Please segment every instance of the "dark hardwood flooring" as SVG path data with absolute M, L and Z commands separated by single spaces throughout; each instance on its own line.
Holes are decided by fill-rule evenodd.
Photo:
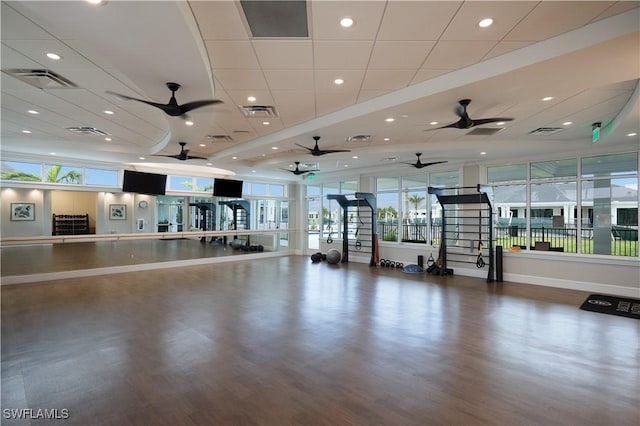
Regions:
M 68 409 L 68 420 L 31 420 L 31 424 L 80 425 L 600 425 L 638 425 L 640 412 L 640 321 L 578 310 L 587 293 L 509 283 L 487 284 L 484 280 L 457 276 L 437 277 L 404 274 L 397 270 L 371 268 L 362 264 L 312 264 L 305 255 L 99 276 L 2 287 L 1 293 L 2 371 L 2 409 Z M 3 410 L 2 425 L 30 424 L 5 418 Z

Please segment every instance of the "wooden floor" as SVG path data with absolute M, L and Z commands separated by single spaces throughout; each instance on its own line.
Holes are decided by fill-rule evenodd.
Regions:
M 7 409 L 68 409 L 69 419 L 49 422 L 56 425 L 591 425 L 638 425 L 640 412 L 640 321 L 578 310 L 587 293 L 508 283 L 487 285 L 484 280 L 457 276 L 437 277 L 404 274 L 397 270 L 370 268 L 362 264 L 312 264 L 306 255 L 129 273 L 2 287 L 2 425 L 29 424 L 4 418 Z

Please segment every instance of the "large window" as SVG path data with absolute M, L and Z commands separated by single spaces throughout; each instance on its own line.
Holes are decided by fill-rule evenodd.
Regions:
M 488 182 L 493 185 L 496 207 L 495 234 L 496 244 L 508 247 L 518 246 L 523 249 L 559 251 L 573 253 L 638 256 L 638 152 L 581 158 L 575 158 L 531 163 L 528 168 L 529 176 L 525 164 L 489 167 L 487 171 Z

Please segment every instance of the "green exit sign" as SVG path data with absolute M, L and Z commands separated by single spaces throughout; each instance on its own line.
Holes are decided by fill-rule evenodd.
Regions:
M 599 140 L 600 136 L 601 123 L 593 123 L 592 128 L 592 143 L 596 143 Z

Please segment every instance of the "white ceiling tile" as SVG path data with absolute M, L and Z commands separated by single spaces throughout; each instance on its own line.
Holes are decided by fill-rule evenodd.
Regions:
M 259 69 L 214 69 L 214 74 L 217 79 L 225 90 L 268 90 L 268 87 L 262 73 Z
M 363 69 L 367 67 L 373 46 L 373 42 L 363 41 L 344 42 L 332 41 L 314 41 L 314 64 L 316 69 Z
M 200 31 L 204 40 L 249 40 L 243 18 L 239 11 L 239 7 L 236 2 L 226 1 L 190 1 L 189 4 L 197 20 Z
M 420 41 L 416 42 L 410 41 L 379 41 L 375 43 L 369 64 L 369 69 L 397 69 L 401 70 L 412 69 L 417 69 L 421 66 L 428 54 L 436 43 L 432 41 Z
M 351 105 L 355 104 L 357 97 L 364 75 L 364 70 L 318 70 L 316 73 L 316 89 L 317 115 L 323 115 Z M 341 85 L 335 85 L 333 81 L 337 75 L 344 79 L 345 83 Z
M 292 69 L 294 70 L 265 70 L 264 73 L 270 90 L 312 90 L 314 86 L 314 73 L 312 69 L 304 70 Z
M 44 40 L 55 39 L 52 35 L 26 18 L 21 14 L 17 12 L 5 2 L 2 2 L 0 15 L 1 21 L 1 38 L 3 41 L 10 40 Z
M 392 70 L 374 69 L 369 69 L 366 72 L 363 84 L 362 85 L 362 90 L 396 90 L 407 86 L 417 72 L 413 69 L 407 70 L 400 70 L 396 69 Z
M 462 6 L 443 34 L 441 40 L 500 40 L 532 10 L 539 2 L 535 1 L 467 1 Z M 492 18 L 494 21 L 492 25 L 483 29 L 477 25 L 483 18 Z
M 313 69 L 313 46 L 311 40 L 254 40 L 253 45 L 261 67 L 266 70 L 271 69 Z
M 604 11 L 612 2 L 592 1 L 545 1 L 539 3 L 515 28 L 506 35 L 505 40 L 514 41 L 544 40 L 582 26 L 585 25 Z
M 379 40 L 438 40 L 463 2 L 457 1 L 388 1 L 385 13 L 377 38 Z
M 382 15 L 385 8 L 385 2 L 381 1 L 317 1 L 310 2 L 312 18 L 312 35 L 315 40 L 374 40 L 380 24 Z M 344 28 L 340 26 L 339 22 L 342 17 L 351 17 L 354 21 L 354 25 L 349 28 Z
M 479 62 L 496 43 L 492 41 L 439 41 L 431 52 L 424 63 L 422 68 L 447 68 L 456 69 Z
M 277 108 L 285 126 L 289 126 L 309 120 L 316 117 L 315 108 L 315 95 L 313 91 L 294 90 L 296 91 L 273 91 L 273 96 L 276 102 Z
M 269 90 L 229 90 L 227 92 L 231 99 L 234 105 L 249 105 L 253 104 L 258 105 L 269 105 L 273 104 L 273 99 Z M 256 101 L 252 103 L 248 99 L 249 96 L 252 96 L 256 98 Z
M 212 68 L 217 69 L 226 69 L 231 68 L 236 69 L 240 68 L 251 69 L 255 69 L 259 68 L 258 61 L 254 52 L 252 44 L 248 41 L 205 41 L 206 47 L 209 54 L 209 58 Z

